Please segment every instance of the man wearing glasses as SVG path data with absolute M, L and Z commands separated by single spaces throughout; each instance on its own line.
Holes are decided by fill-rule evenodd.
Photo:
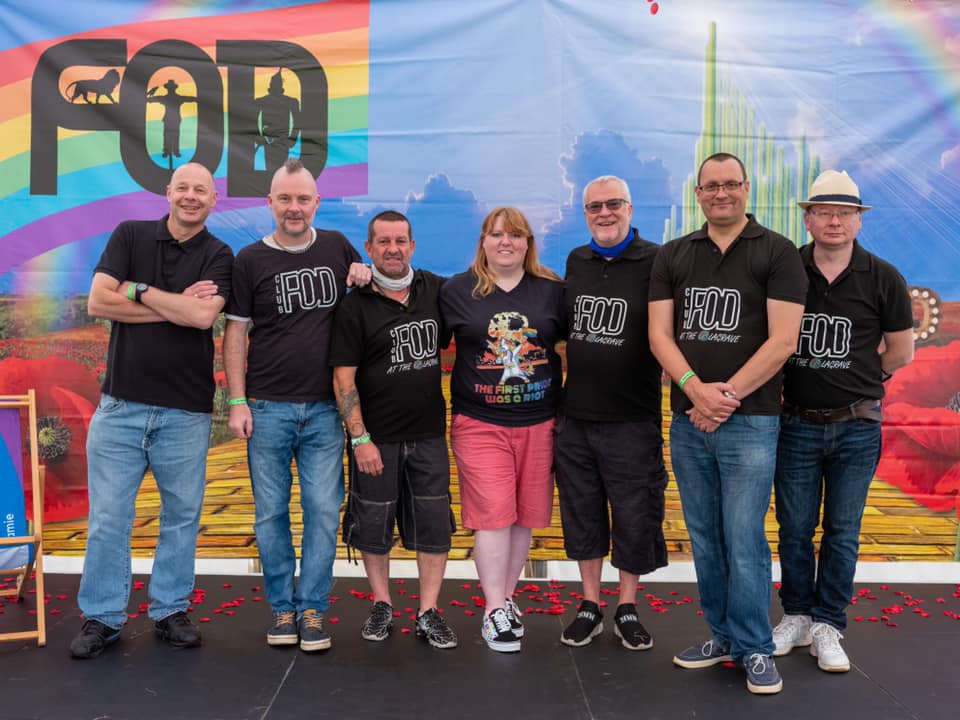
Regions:
M 612 547 L 612 565 L 619 570 L 619 603 L 614 618 L 614 633 L 628 651 L 652 648 L 652 639 L 639 620 L 635 600 L 638 576 L 668 564 L 662 528 L 666 477 L 662 454 L 660 368 L 649 347 L 647 301 L 650 273 L 659 246 L 642 239 L 631 225 L 632 211 L 629 189 L 623 179 L 605 175 L 588 183 L 583 192 L 584 215 L 592 237 L 589 244 L 574 249 L 567 258 L 565 303 L 570 321 L 564 399 L 554 447 L 556 473 L 566 554 L 579 563 L 584 597 L 574 621 L 562 631 L 561 642 L 570 646 L 585 646 L 603 630 L 599 593 L 603 560 Z
M 782 366 L 796 349 L 807 283 L 799 255 L 790 240 L 762 226 L 745 211 L 749 188 L 744 166 L 737 157 L 722 152 L 708 157 L 699 168 L 696 196 L 707 222 L 701 229 L 663 245 L 655 261 L 650 280 L 650 339 L 653 352 L 675 384 L 672 390 L 671 456 L 695 563 L 702 608 L 713 637 L 678 653 L 673 662 L 683 668 L 702 668 L 733 660 L 746 668 L 748 691 L 764 695 L 779 692 L 783 684 L 772 657 L 774 648 L 769 617 L 772 561 L 763 526 L 773 483 L 780 416 Z
M 871 208 L 862 204 L 858 187 L 845 172 L 827 170 L 814 181 L 808 201 L 798 203 L 805 210 L 804 223 L 813 240 L 800 251 L 810 283 L 797 352 L 786 362 L 784 382 L 784 401 L 775 482 L 782 584 L 779 594 L 785 615 L 773 633 L 776 656 L 807 645 L 822 671 L 847 672 L 850 660 L 840 645 L 858 557 L 860 525 L 868 491 L 881 451 L 881 399 L 884 395 L 883 383 L 913 359 L 913 309 L 905 281 L 894 267 L 863 249 L 857 241 L 862 213 Z M 813 540 L 823 501 L 823 533 L 817 562 Z

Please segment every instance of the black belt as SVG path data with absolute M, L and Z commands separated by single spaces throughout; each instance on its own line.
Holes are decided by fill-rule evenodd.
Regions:
M 882 422 L 881 401 L 874 399 L 866 399 L 852 404 L 846 407 L 829 410 L 820 410 L 801 408 L 785 401 L 782 408 L 783 413 L 794 416 L 809 422 L 820 424 L 828 424 L 859 419 L 877 422 Z

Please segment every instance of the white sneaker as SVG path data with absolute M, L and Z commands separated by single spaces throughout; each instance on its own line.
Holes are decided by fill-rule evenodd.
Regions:
M 818 659 L 818 667 L 827 672 L 847 672 L 850 668 L 849 660 L 839 641 L 844 637 L 835 627 L 821 622 L 815 622 L 809 631 L 813 641 L 810 647 L 810 654 Z
M 813 619 L 808 615 L 795 615 L 785 614 L 778 625 L 773 630 L 773 640 L 775 645 L 774 656 L 782 656 L 787 654 L 795 647 L 805 647 L 811 645 L 811 638 L 810 631 Z

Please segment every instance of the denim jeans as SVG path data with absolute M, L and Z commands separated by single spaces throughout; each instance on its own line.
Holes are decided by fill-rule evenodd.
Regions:
M 248 461 L 255 502 L 255 527 L 267 598 L 274 612 L 295 611 L 299 614 L 310 608 L 321 612 L 328 610 L 340 508 L 344 494 L 344 435 L 335 402 L 294 403 L 259 400 L 251 400 L 250 407 L 253 419 L 253 433 L 248 441 Z M 303 517 L 303 529 L 299 583 L 295 584 L 296 560 L 289 513 L 292 484 L 291 462 L 294 458 L 297 464 Z
M 771 589 L 771 556 L 764 529 L 775 469 L 779 417 L 734 414 L 713 433 L 704 433 L 694 427 L 685 414 L 674 414 L 670 433 L 672 462 L 680 493 L 683 512 L 692 547 L 702 609 L 716 641 L 729 648 L 736 662 L 753 653 L 772 654 L 774 647 L 769 616 Z
M 186 609 L 194 584 L 194 562 L 198 528 L 205 486 L 211 415 L 126 401 L 104 394 L 91 420 L 87 440 L 89 511 L 88 540 L 78 599 L 80 609 L 87 619 L 95 619 L 115 629 L 125 624 L 131 584 L 131 539 L 137 493 L 148 467 L 152 470 L 159 490 L 161 504 L 159 533 L 148 591 L 151 602 L 148 615 L 156 621 Z
M 826 623 L 842 630 L 846 627 L 846 610 L 852 593 L 858 555 L 860 526 L 868 491 L 881 453 L 881 423 L 863 420 L 819 425 L 786 414 L 782 417 L 775 482 L 775 501 L 779 532 L 779 550 L 782 574 L 780 597 L 785 614 L 810 614 L 815 621 Z M 823 532 L 817 562 L 813 542 L 823 501 Z

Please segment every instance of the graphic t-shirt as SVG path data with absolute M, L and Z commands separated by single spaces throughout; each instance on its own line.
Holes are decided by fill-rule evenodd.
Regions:
M 634 231 L 634 239 L 617 258 L 608 261 L 586 245 L 573 250 L 568 257 L 566 268 L 566 311 L 570 326 L 566 349 L 567 373 L 563 396 L 563 410 L 566 415 L 584 420 L 630 422 L 654 417 L 659 420 L 661 413 L 661 369 L 651 352 L 648 336 L 648 296 L 650 272 L 659 246 L 641 239 Z
M 850 264 L 830 285 L 814 264 L 812 242 L 800 250 L 810 282 L 797 352 L 786 362 L 784 380 L 784 397 L 787 402 L 807 409 L 834 409 L 844 407 L 863 399 L 881 399 L 884 393 L 878 349 L 883 333 L 906 330 L 913 327 L 912 304 L 905 281 L 893 266 L 865 250 L 855 241 Z
M 228 318 L 251 321 L 247 362 L 246 389 L 249 398 L 289 402 L 317 402 L 333 400 L 332 371 L 328 363 L 329 344 L 335 310 L 345 293 L 345 284 L 351 262 L 360 262 L 360 256 L 340 232 L 316 230 L 316 239 L 306 251 L 295 253 L 271 247 L 262 240 L 243 248 L 234 262 L 233 291 L 226 312 Z
M 452 331 L 456 344 L 456 358 L 451 380 L 452 411 L 480 421 L 503 426 L 520 427 L 546 422 L 555 416 L 562 375 L 561 361 L 553 346 L 564 338 L 566 323 L 563 305 L 563 283 L 525 275 L 518 285 L 508 293 L 496 287 L 491 295 L 478 299 L 471 295 L 476 278 L 468 272 L 453 277 L 441 288 L 440 305 L 446 326 Z
M 703 382 L 726 382 L 745 364 L 768 338 L 767 299 L 803 304 L 806 297 L 807 280 L 798 251 L 787 238 L 759 225 L 752 216 L 739 237 L 722 253 L 707 235 L 706 227 L 665 244 L 656 258 L 651 275 L 650 301 L 674 300 L 674 336 L 680 351 Z M 749 415 L 776 415 L 780 413 L 782 381 L 782 370 L 744 399 L 736 412 Z M 674 383 L 671 393 L 671 406 L 674 413 L 684 412 L 693 406 L 686 396 Z
M 440 347 L 449 344 L 449 334 L 444 329 L 439 309 L 438 298 L 443 279 L 429 272 L 416 270 L 410 288 L 410 297 L 406 306 L 375 291 L 369 286 L 352 291 L 344 298 L 335 316 L 329 362 L 332 367 L 357 367 L 356 382 L 364 424 L 375 442 L 400 442 L 443 436 L 446 408 L 441 386 Z

